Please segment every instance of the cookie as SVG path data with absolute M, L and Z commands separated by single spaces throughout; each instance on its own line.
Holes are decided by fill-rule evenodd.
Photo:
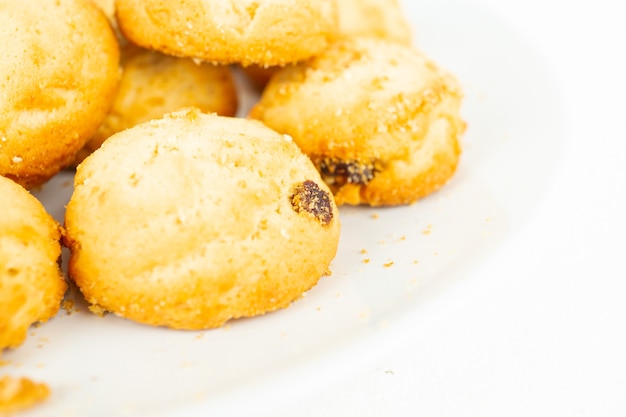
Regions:
M 321 55 L 300 65 L 283 69 L 272 78 L 250 115 L 278 131 L 289 135 L 313 161 L 334 194 L 337 204 L 363 204 L 375 206 L 409 204 L 437 190 L 449 180 L 455 171 L 461 151 L 459 139 L 465 128 L 460 112 L 462 92 L 457 79 L 419 51 L 400 44 L 371 38 L 354 38 L 335 43 Z
M 0 377 L 0 415 L 4 416 L 8 416 L 27 410 L 44 401 L 50 396 L 50 389 L 46 384 L 35 382 L 23 377 L 14 377 L 6 375 Z
M 325 49 L 336 34 L 338 21 L 336 0 L 297 0 L 293 1 L 277 0 L 216 0 L 116 0 L 118 23 L 123 33 L 128 39 L 141 46 L 177 56 L 192 57 L 215 63 L 226 64 L 239 63 L 243 65 L 257 64 L 262 66 L 283 65 L 299 61 L 315 55 Z
M 0 168 L 0 174 L 13 179 L 26 187 L 32 187 L 43 183 L 72 161 L 76 153 L 94 133 L 104 118 L 112 102 L 119 77 L 119 50 L 116 38 L 105 16 L 92 2 L 83 0 L 44 0 L 38 1 L 0 0 L 0 41 L 3 45 L 3 58 L 0 62 Z
M 46 321 L 57 313 L 66 289 L 66 285 L 58 262 L 61 255 L 60 239 L 61 235 L 60 225 L 47 213 L 41 203 L 24 188 L 11 180 L 0 176 L 0 249 L 0 324 L 0 349 L 17 347 L 25 340 L 28 328 L 34 323 Z
M 411 45 L 412 41 L 412 32 L 411 27 L 403 12 L 401 5 L 398 0 L 337 0 L 339 13 L 339 35 L 343 37 L 373 37 L 396 42 L 407 45 Z
M 187 58 L 179 58 L 140 48 L 133 45 L 127 45 L 122 50 L 121 64 L 123 71 L 118 90 L 111 109 L 97 132 L 77 155 L 74 165 L 80 162 L 113 134 L 142 122 L 161 117 L 165 114 L 186 107 L 197 107 L 203 112 L 220 114 L 226 116 L 234 116 L 237 110 L 237 93 L 233 76 L 229 67 L 196 62 Z
M 77 168 L 74 191 L 67 208 L 65 220 L 65 241 L 70 250 L 69 276 L 76 283 L 95 312 L 108 311 L 137 322 L 180 329 L 202 329 L 218 327 L 233 318 L 254 316 L 286 307 L 318 282 L 336 254 L 340 229 L 337 209 L 329 190 L 310 161 L 289 137 L 277 133 L 256 121 L 201 113 L 196 109 L 187 109 L 141 124 L 112 136 Z
M 404 15 L 401 6 L 397 0 L 337 0 L 339 21 L 337 39 L 357 37 L 371 37 L 383 39 L 408 45 L 412 45 L 412 32 L 410 24 Z M 266 86 L 270 78 L 282 67 L 265 67 L 257 65 L 250 65 L 242 68 L 243 73 L 249 78 L 257 89 L 261 90 Z

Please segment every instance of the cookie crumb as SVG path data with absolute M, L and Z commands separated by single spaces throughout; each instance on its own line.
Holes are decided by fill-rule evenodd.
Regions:
M 61 307 L 66 311 L 67 315 L 71 315 L 75 310 L 74 309 L 75 305 L 74 300 L 66 299 L 62 302 Z
M 103 317 L 107 311 L 99 305 L 93 304 L 88 307 L 88 308 L 92 313 L 100 317 Z

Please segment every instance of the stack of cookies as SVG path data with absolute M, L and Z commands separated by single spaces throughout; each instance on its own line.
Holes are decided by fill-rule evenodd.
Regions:
M 57 312 L 65 288 L 57 262 L 61 229 L 70 252 L 69 278 L 76 283 L 95 312 L 110 312 L 143 323 L 181 329 L 216 328 L 232 318 L 258 315 L 287 306 L 319 281 L 336 254 L 340 233 L 338 205 L 394 206 L 412 203 L 442 187 L 455 173 L 461 150 L 459 141 L 465 127 L 459 113 L 463 94 L 456 78 L 413 46 L 412 31 L 397 1 L 389 0 L 115 0 L 42 0 L 35 3 L 0 0 L 0 33 L 6 53 L 0 68 L 0 168 L 3 211 L 15 216 L 2 229 L 0 298 L 21 306 L 21 292 L 31 291 L 45 301 L 25 315 L 10 311 L 0 348 L 18 346 L 31 322 L 45 320 Z M 76 167 L 75 189 L 67 208 L 64 229 L 53 221 L 25 189 L 40 186 L 66 167 Z M 241 70 L 259 89 L 259 97 L 248 115 L 237 117 L 239 90 L 233 71 Z
M 59 265 L 61 243 L 70 249 L 68 277 L 79 288 L 95 313 L 109 312 L 144 324 L 181 329 L 217 328 L 232 318 L 255 316 L 286 307 L 319 281 L 336 255 L 340 234 L 338 205 L 390 206 L 411 204 L 444 186 L 455 173 L 461 151 L 460 138 L 466 126 L 459 114 L 463 94 L 455 77 L 413 46 L 412 30 L 396 0 L 46 0 L 35 2 L 0 0 L 0 37 L 5 57 L 0 64 L 0 195 L 0 299 L 5 307 L 0 313 L 0 349 L 20 346 L 31 323 L 48 320 L 57 313 L 67 286 Z M 59 225 L 27 190 L 42 185 L 64 168 L 76 168 L 74 191 L 67 208 L 64 226 Z M 237 72 L 258 87 L 258 98 L 249 113 L 242 116 Z M 2 386 L 31 386 L 3 380 Z M 38 396 L 46 396 L 48 391 L 37 385 Z

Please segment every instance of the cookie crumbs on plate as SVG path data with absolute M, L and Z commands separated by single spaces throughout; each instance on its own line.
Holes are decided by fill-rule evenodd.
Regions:
M 372 261 L 368 258 L 365 259 L 364 258 L 362 262 L 365 264 L 371 263 L 369 262 Z
M 324 276 L 332 276 L 333 273 L 332 270 L 327 268 L 324 272 L 323 275 Z
M 432 231 L 432 226 L 430 223 L 422 232 L 423 235 L 430 235 Z
M 66 299 L 62 302 L 61 307 L 66 311 L 67 315 L 71 315 L 75 310 L 74 311 L 75 304 L 74 300 Z
M 0 379 L 0 415 L 7 415 L 28 409 L 45 400 L 49 397 L 50 390 L 46 384 L 34 382 L 27 378 L 20 378 L 9 376 L 2 376 Z
M 369 252 L 365 249 L 361 249 L 360 254 L 366 254 Z
M 393 261 L 389 261 L 385 263 L 382 265 L 386 268 L 387 268 L 391 267 L 394 263 Z
M 379 217 L 380 217 L 378 213 L 373 213 L 370 217 L 373 219 L 379 219 Z
M 100 317 L 104 317 L 106 310 L 101 307 L 101 306 L 94 304 L 93 304 L 88 307 L 88 308 L 92 313 Z

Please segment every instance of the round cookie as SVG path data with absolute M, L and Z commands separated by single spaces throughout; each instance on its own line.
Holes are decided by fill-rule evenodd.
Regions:
M 0 253 L 0 328 L 0 351 L 5 348 L 14 348 L 20 345 L 26 337 L 28 328 L 34 323 L 46 321 L 57 313 L 66 289 L 66 285 L 58 261 L 61 255 L 60 239 L 61 235 L 60 225 L 47 213 L 41 203 L 25 189 L 10 179 L 0 176 Z
M 128 39 L 141 46 L 177 56 L 192 57 L 211 62 L 223 64 L 239 63 L 243 65 L 257 64 L 262 66 L 283 65 L 306 59 L 323 51 L 336 34 L 338 21 L 336 0 L 141 0 L 116 0 L 117 16 L 120 28 Z
M 323 54 L 302 64 L 282 70 L 271 79 L 260 100 L 251 110 L 250 116 L 260 120 L 277 131 L 291 135 L 304 152 L 309 155 L 334 193 L 337 204 L 397 205 L 411 203 L 441 187 L 454 173 L 461 152 L 459 138 L 466 127 L 459 114 L 462 97 L 461 89 L 456 79 L 423 54 L 407 46 L 371 38 L 354 38 L 335 43 Z
M 116 38 L 105 16 L 92 2 L 84 0 L 44 0 L 38 1 L 0 0 L 0 41 L 3 45 L 3 57 L 0 63 L 0 175 L 8 177 L 27 187 L 42 184 L 71 162 L 76 153 L 94 133 L 104 118 L 113 99 L 119 76 L 119 50 Z
M 66 244 L 70 250 L 69 274 L 96 312 L 105 310 L 142 323 L 185 329 L 216 328 L 232 318 L 254 316 L 285 307 L 317 283 L 336 254 L 339 237 L 338 213 L 331 194 L 311 162 L 290 139 L 252 120 L 203 114 L 196 109 L 187 109 L 141 124 L 112 136 L 77 168 L 74 192 L 65 212 Z
M 123 71 L 116 97 L 108 114 L 97 132 L 77 155 L 75 164 L 79 163 L 88 155 L 101 146 L 104 141 L 113 134 L 142 122 L 161 117 L 165 114 L 186 107 L 198 107 L 202 112 L 231 116 L 235 115 L 237 108 L 237 93 L 230 66 L 217 66 L 206 63 L 195 63 L 192 59 L 179 58 L 140 48 L 129 44 L 122 49 L 121 63 Z

